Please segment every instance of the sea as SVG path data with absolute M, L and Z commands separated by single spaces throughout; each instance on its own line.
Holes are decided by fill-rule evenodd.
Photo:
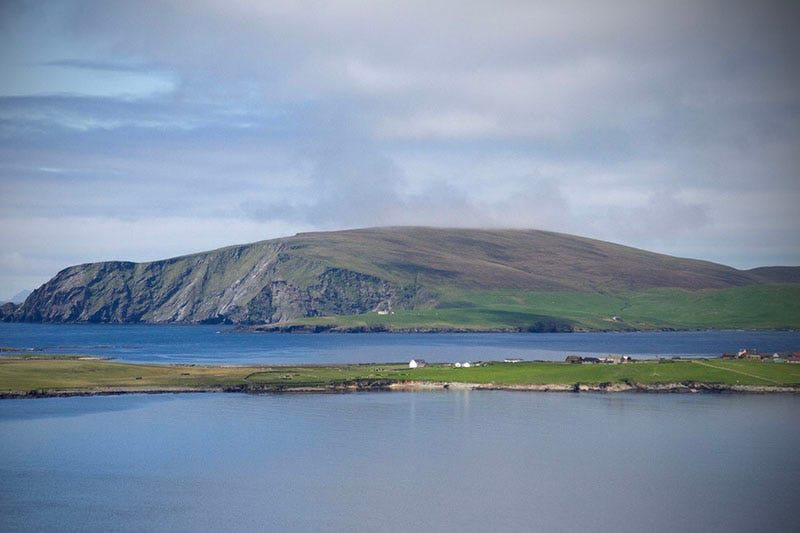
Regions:
M 242 333 L 231 327 L 192 325 L 116 325 L 0 323 L 0 348 L 16 348 L 20 351 L 108 356 L 120 361 L 156 364 L 237 364 L 375 363 L 401 362 L 420 357 L 430 362 L 477 361 L 495 361 L 510 358 L 529 360 L 563 361 L 568 355 L 627 355 L 637 358 L 680 357 L 714 357 L 744 348 L 768 352 L 800 350 L 800 331 L 740 331 L 569 333 L 474 333 L 462 334 L 440 333 L 317 333 Z
M 229 531 L 239 529 L 266 531 L 760 531 L 793 531 L 800 521 L 795 495 L 800 487 L 800 396 L 783 394 L 540 393 L 507 391 L 420 391 L 334 394 L 170 394 L 0 400 L 0 531 Z M 64 353 L 90 353 L 133 362 L 204 364 L 387 362 L 422 357 L 431 361 L 521 359 L 559 360 L 569 354 L 625 354 L 640 357 L 716 355 L 746 347 L 773 352 L 800 348 L 800 334 L 789 332 L 693 332 L 481 335 L 399 334 L 244 334 L 211 327 L 0 324 L 0 346 Z

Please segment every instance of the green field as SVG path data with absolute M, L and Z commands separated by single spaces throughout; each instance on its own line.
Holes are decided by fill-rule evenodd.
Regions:
M 674 329 L 679 330 L 723 329 L 800 329 L 800 284 L 766 284 L 715 290 L 691 291 L 676 289 L 652 289 L 639 291 L 589 292 L 562 291 L 554 292 L 532 292 L 501 290 L 469 290 L 443 287 L 439 288 L 440 300 L 436 308 L 410 311 L 398 310 L 389 315 L 370 313 L 358 315 L 305 318 L 265 329 L 285 328 L 299 325 L 329 327 L 343 330 L 384 329 L 391 331 L 423 330 L 530 331 L 554 331 L 585 330 L 594 331 Z
M 42 396 L 52 392 L 71 392 L 100 393 L 123 389 L 127 392 L 150 391 L 227 389 L 232 390 L 277 391 L 308 387 L 329 388 L 365 385 L 366 389 L 373 383 L 408 382 L 465 383 L 504 386 L 535 385 L 696 383 L 730 385 L 800 387 L 800 365 L 745 360 L 725 361 L 718 359 L 650 361 L 621 364 L 573 364 L 550 362 L 492 363 L 470 368 L 458 368 L 442 364 L 419 369 L 409 369 L 405 364 L 259 366 L 140 365 L 72 357 L 28 358 L 0 357 L 0 394 L 25 393 L 31 390 Z
M 715 360 L 671 360 L 667 362 L 647 361 L 622 364 L 577 364 L 530 362 L 514 363 L 494 363 L 486 367 L 456 368 L 445 366 L 433 366 L 421 369 L 407 370 L 400 373 L 404 378 L 424 381 L 447 382 L 489 383 L 500 385 L 557 384 L 641 383 L 645 384 L 690 382 L 733 385 L 800 385 L 800 365 L 767 363 L 745 360 L 727 361 Z

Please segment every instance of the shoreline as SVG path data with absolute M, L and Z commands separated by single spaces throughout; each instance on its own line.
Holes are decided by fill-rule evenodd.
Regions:
M 343 326 L 334 324 L 317 325 L 305 324 L 253 324 L 186 322 L 107 322 L 99 323 L 80 321 L 69 322 L 13 321 L 6 322 L 0 321 L 0 324 L 21 324 L 40 325 L 109 327 L 122 326 L 145 327 L 171 327 L 184 328 L 191 327 L 220 328 L 217 333 L 228 334 L 244 333 L 249 334 L 333 334 L 337 335 L 346 334 L 433 334 L 528 334 L 551 333 L 567 334 L 608 333 L 672 333 L 748 331 L 755 332 L 776 332 L 799 333 L 799 328 L 782 326 L 774 327 L 739 327 L 735 326 L 723 327 L 704 326 L 690 327 L 669 326 L 657 327 L 635 327 L 597 328 L 574 326 L 570 329 L 531 329 L 515 326 L 480 327 L 454 326 L 443 327 L 431 326 L 394 327 L 380 324 L 376 325 Z M 39 348 L 19 348 L 2 346 L 0 351 L 37 351 Z
M 333 324 L 317 325 L 306 324 L 266 325 L 222 324 L 230 328 L 219 332 L 228 334 L 233 333 L 266 334 L 278 335 L 283 334 L 309 334 L 313 335 L 328 334 L 346 335 L 351 334 L 457 334 L 530 334 L 553 333 L 563 334 L 608 333 L 660 333 L 714 332 L 741 331 L 781 332 L 797 333 L 800 329 L 783 327 L 764 328 L 708 327 L 683 328 L 677 327 L 623 327 L 603 329 L 597 328 L 573 327 L 569 329 L 549 330 L 532 330 L 515 326 L 482 328 L 462 327 L 394 327 L 387 325 L 343 326 Z
M 227 386 L 187 387 L 96 387 L 81 389 L 59 389 L 9 390 L 0 392 L 0 399 L 25 399 L 142 394 L 229 393 L 252 394 L 343 394 L 360 392 L 497 391 L 577 393 L 704 394 L 800 394 L 800 387 L 784 386 L 741 385 L 693 382 L 661 383 L 646 384 L 642 383 L 597 383 L 509 385 L 489 383 L 482 383 L 376 380 L 351 383 L 313 386 L 237 385 Z

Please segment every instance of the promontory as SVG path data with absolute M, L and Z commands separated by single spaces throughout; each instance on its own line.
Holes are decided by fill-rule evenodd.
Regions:
M 260 331 L 525 331 L 548 332 L 591 330 L 694 329 L 800 329 L 800 267 L 770 267 L 742 270 L 702 260 L 679 258 L 578 236 L 534 230 L 451 229 L 420 227 L 390 227 L 308 233 L 146 263 L 112 261 L 69 266 L 36 290 L 20 305 L 6 304 L 0 312 L 0 319 L 8 321 L 114 323 L 221 323 L 245 325 Z

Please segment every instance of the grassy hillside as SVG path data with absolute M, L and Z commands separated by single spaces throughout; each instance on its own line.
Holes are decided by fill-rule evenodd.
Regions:
M 282 240 L 293 254 L 335 266 L 370 274 L 403 284 L 414 283 L 431 287 L 452 286 L 474 289 L 554 290 L 635 290 L 656 287 L 675 287 L 693 290 L 731 287 L 763 282 L 763 278 L 722 265 L 698 260 L 678 258 L 579 236 L 532 230 L 494 230 L 401 227 L 397 228 L 378 228 L 301 234 Z
M 773 284 L 694 292 L 677 289 L 653 289 L 641 291 L 584 292 L 568 291 L 529 292 L 446 289 L 436 308 L 423 310 L 397 311 L 390 315 L 372 313 L 350 316 L 308 318 L 291 322 L 287 325 L 322 326 L 343 329 L 425 330 L 430 329 L 540 331 L 590 330 L 693 329 L 800 329 L 800 284 Z

